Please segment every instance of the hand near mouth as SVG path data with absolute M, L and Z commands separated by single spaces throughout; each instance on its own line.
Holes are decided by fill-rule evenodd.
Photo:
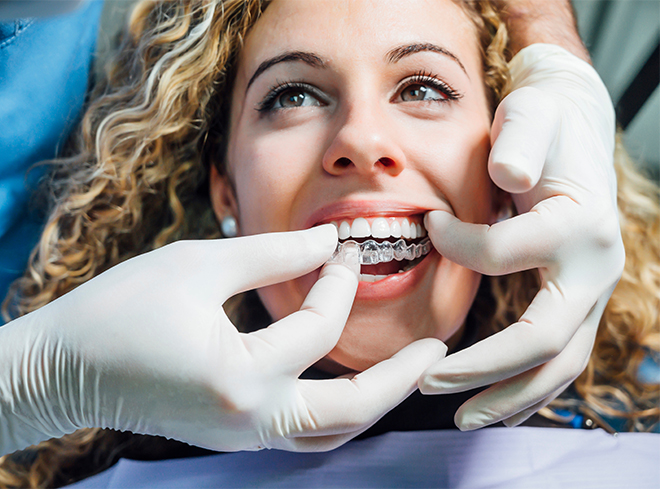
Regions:
M 345 326 L 358 285 L 356 260 L 326 265 L 298 311 L 261 330 L 248 334 L 239 333 L 223 311 L 222 304 L 236 293 L 292 279 L 317 269 L 330 257 L 338 240 L 334 226 L 326 225 L 303 231 L 257 235 L 233 239 L 179 242 L 122 263 L 35 312 L 11 322 L 0 329 L 0 412 L 0 455 L 87 427 L 99 427 L 165 436 L 207 448 L 228 451 L 274 448 L 295 451 L 322 451 L 335 448 L 361 433 L 415 390 L 421 372 L 445 355 L 446 347 L 436 339 L 418 340 L 392 357 L 351 378 L 324 380 L 298 379 L 301 373 L 333 350 Z
M 613 167 L 614 135 L 614 112 L 606 89 L 592 67 L 558 47 L 539 44 L 523 49 L 510 63 L 515 90 L 498 106 L 492 130 L 493 146 L 489 163 L 490 176 L 500 187 L 512 193 L 519 215 L 490 226 L 464 223 L 445 212 L 430 212 L 425 224 L 434 246 L 448 259 L 487 275 L 501 275 L 538 268 L 542 282 L 540 291 L 519 321 L 500 332 L 439 362 L 428 370 L 420 381 L 420 391 L 430 394 L 464 391 L 479 386 L 495 384 L 464 404 L 456 413 L 455 420 L 459 428 L 467 430 L 502 421 L 509 426 L 519 424 L 557 397 L 586 368 L 603 311 L 622 273 L 625 259 L 616 206 L 616 180 Z

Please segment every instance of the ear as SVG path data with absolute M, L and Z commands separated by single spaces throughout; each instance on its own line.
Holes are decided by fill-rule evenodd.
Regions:
M 225 217 L 229 215 L 238 218 L 238 207 L 231 184 L 226 176 L 220 175 L 215 165 L 211 165 L 210 172 L 210 196 L 212 205 L 216 218 L 219 222 Z

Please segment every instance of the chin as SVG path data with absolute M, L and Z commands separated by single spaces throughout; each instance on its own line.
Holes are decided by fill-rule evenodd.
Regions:
M 444 342 L 451 348 L 460 340 L 464 323 L 477 292 L 481 277 L 478 273 L 460 266 L 446 259 L 433 250 L 403 273 L 397 272 L 376 281 L 360 281 L 356 297 L 348 321 L 336 346 L 317 367 L 334 374 L 341 374 L 347 371 L 363 371 L 388 358 L 415 341 L 424 338 L 436 338 Z M 260 289 L 259 294 L 272 317 L 279 319 L 298 310 L 306 295 L 318 278 L 318 271 L 291 281 Z
M 461 310 L 442 308 L 442 297 L 432 303 L 429 296 L 433 296 L 431 289 L 428 296 L 421 294 L 408 300 L 403 304 L 397 301 L 356 301 L 340 340 L 327 358 L 351 371 L 363 371 L 382 361 L 389 359 L 403 348 L 420 339 L 433 337 L 443 341 L 451 349 L 460 341 L 469 307 L 473 300 L 479 283 L 478 278 L 469 289 L 463 289 L 465 293 L 456 295 L 448 294 L 448 300 L 453 300 L 454 305 L 461 302 L 466 305 Z
M 352 371 L 363 371 L 391 357 L 403 348 L 418 339 L 397 328 L 396 334 L 365 335 L 364 328 L 354 328 L 347 324 L 347 329 L 335 348 L 327 357 L 334 362 Z

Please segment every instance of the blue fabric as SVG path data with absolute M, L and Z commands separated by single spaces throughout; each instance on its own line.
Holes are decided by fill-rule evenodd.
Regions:
M 9 284 L 23 272 L 30 252 L 37 240 L 43 223 L 37 213 L 29 207 L 31 193 L 42 170 L 27 172 L 35 163 L 54 157 L 79 117 L 87 88 L 89 70 L 95 46 L 103 0 L 91 0 L 81 8 L 69 14 L 47 19 L 23 19 L 0 24 L 0 299 L 4 299 Z
M 640 365 L 639 370 L 639 378 L 642 382 L 647 383 L 651 383 L 660 384 L 660 364 L 658 360 L 649 355 L 644 359 Z

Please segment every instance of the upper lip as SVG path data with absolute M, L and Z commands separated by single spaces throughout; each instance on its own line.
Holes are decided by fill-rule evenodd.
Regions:
M 323 207 L 317 210 L 310 215 L 305 222 L 304 227 L 306 229 L 314 226 L 344 219 L 353 219 L 359 217 L 407 217 L 426 213 L 430 209 L 417 206 L 409 203 L 390 201 L 347 201 L 337 202 Z

